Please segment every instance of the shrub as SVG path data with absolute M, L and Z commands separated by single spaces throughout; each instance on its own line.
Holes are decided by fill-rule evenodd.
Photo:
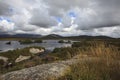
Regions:
M 4 65 L 4 61 L 2 60 L 0 60 L 0 66 Z
M 25 40 L 21 40 L 19 41 L 21 45 L 22 44 L 29 44 L 33 43 L 33 41 L 29 39 Z
M 80 53 L 79 50 L 81 48 L 76 48 L 66 47 L 64 48 L 55 48 L 51 54 L 51 55 L 55 56 L 60 58 L 58 59 L 69 59 L 76 55 Z
M 59 40 L 58 43 L 64 43 L 64 40 Z
M 40 39 L 36 39 L 35 41 L 34 39 L 34 43 L 40 43 L 44 42 Z
M 71 43 L 71 41 L 70 40 L 66 41 L 68 40 L 59 40 L 58 43 Z

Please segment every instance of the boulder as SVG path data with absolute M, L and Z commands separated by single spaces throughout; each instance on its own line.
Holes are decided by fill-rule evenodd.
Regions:
M 59 78 L 60 77 L 64 76 L 70 72 L 70 67 L 64 64 L 60 63 L 50 63 L 52 64 L 47 64 L 39 65 L 34 67 L 28 68 L 23 69 L 18 71 L 10 72 L 1 76 L 1 80 L 55 80 Z
M 15 61 L 15 63 L 17 63 L 31 58 L 31 56 L 24 56 L 20 55 Z
M 30 48 L 29 52 L 33 54 L 38 54 L 45 51 L 44 49 L 32 48 Z
M 10 41 L 5 44 L 10 45 L 11 45 L 11 42 Z
M 2 61 L 7 62 L 8 60 L 8 58 L 6 57 L 0 56 L 0 60 L 4 60 Z

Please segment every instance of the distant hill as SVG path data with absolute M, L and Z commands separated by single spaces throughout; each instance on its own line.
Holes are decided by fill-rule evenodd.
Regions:
M 31 34 L 16 34 L 12 35 L 8 34 L 0 34 L 0 38 L 38 38 L 43 37 L 41 35 Z
M 44 39 L 59 39 L 64 37 L 56 34 L 50 34 L 42 37 L 40 38 Z
M 67 37 L 69 36 L 64 37 L 60 35 L 55 34 L 51 34 L 43 36 L 38 34 L 16 34 L 12 35 L 8 34 L 0 34 L 0 38 L 35 38 L 48 39 L 114 39 L 112 37 L 104 36 L 91 36 L 85 35 L 75 36 L 71 36 Z
M 77 39 L 112 39 L 112 37 L 104 36 L 91 36 L 85 35 L 82 35 L 78 36 L 73 36 L 67 37 L 65 38 Z

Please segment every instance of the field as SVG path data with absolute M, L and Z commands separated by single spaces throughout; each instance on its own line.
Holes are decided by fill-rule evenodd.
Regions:
M 87 61 L 83 63 L 77 63 L 76 65 L 72 65 L 71 68 L 71 72 L 67 75 L 59 79 L 60 80 L 118 80 L 120 77 L 120 62 L 119 64 L 120 60 L 120 47 L 119 43 L 120 44 L 118 40 L 108 40 L 110 41 L 102 40 L 96 40 L 94 41 L 86 41 L 81 43 L 77 43 L 73 44 L 73 47 L 76 47 L 78 50 L 79 51 L 75 50 L 79 53 L 72 54 L 74 53 L 71 51 L 70 51 L 68 55 L 67 53 L 67 59 L 69 54 L 70 57 L 77 54 L 77 58 L 80 59 L 82 55 L 85 55 L 88 56 L 84 58 L 90 58 L 88 57 L 95 58 L 97 59 L 93 60 Z M 68 49 L 71 50 L 72 50 L 73 49 Z
M 28 60 L 22 62 L 14 65 L 14 66 L 7 69 L 5 68 L 1 68 L 1 74 L 4 73 L 8 72 L 25 68 L 32 67 L 37 65 L 50 63 L 53 62 L 68 60 L 73 59 L 77 59 L 79 62 L 79 59 L 83 59 L 92 58 L 89 61 L 85 61 L 81 63 L 81 60 L 80 62 L 70 66 L 71 67 L 71 71 L 66 75 L 62 77 L 59 78 L 59 80 L 118 80 L 120 77 L 120 40 L 118 39 L 92 39 L 88 40 L 84 39 L 82 40 L 78 40 L 81 42 L 74 42 L 72 45 L 72 47 L 60 48 L 56 48 L 50 53 L 43 57 L 37 56 L 39 55 L 32 56 L 32 58 Z M 16 54 L 23 53 L 21 54 L 28 53 L 27 50 L 23 51 L 24 50 L 16 50 L 14 51 L 10 51 L 5 53 L 1 53 L 0 56 L 5 56 L 10 57 L 11 60 L 14 61 Z M 14 53 L 12 56 L 8 54 L 10 53 Z M 3 63 L 1 62 L 0 62 L 1 65 Z M 92 59 L 93 58 L 95 58 L 96 59 Z M 24 48 L 27 49 L 29 48 Z M 22 51 L 24 52 L 21 52 Z M 3 70 L 5 71 L 2 71 Z

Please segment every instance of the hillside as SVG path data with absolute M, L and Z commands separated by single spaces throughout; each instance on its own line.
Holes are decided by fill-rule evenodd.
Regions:
M 0 34 L 0 38 L 40 38 L 41 36 L 42 35 L 32 34 L 13 34 L 15 35 L 9 34 Z
M 62 36 L 55 34 L 51 34 L 41 37 L 43 39 L 59 39 L 64 38 Z

